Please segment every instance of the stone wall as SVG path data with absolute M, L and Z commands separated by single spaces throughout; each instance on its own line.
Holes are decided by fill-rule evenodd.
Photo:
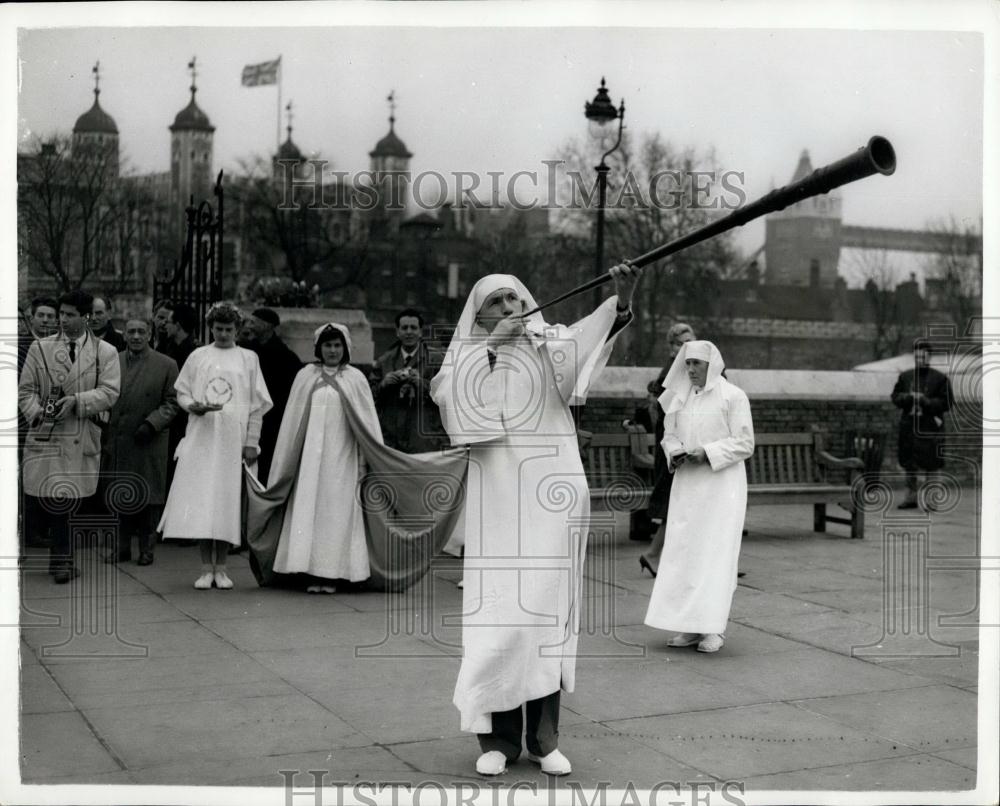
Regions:
M 897 471 L 897 440 L 899 413 L 889 398 L 897 377 L 895 373 L 761 370 L 731 370 L 726 373 L 732 382 L 745 390 L 750 399 L 756 433 L 807 432 L 814 423 L 826 434 L 828 451 L 838 456 L 849 455 L 843 438 L 846 431 L 876 431 L 884 436 L 885 450 L 882 469 L 886 472 Z M 658 368 L 609 367 L 597 380 L 586 405 L 580 414 L 580 428 L 595 432 L 619 432 L 623 418 L 631 418 L 646 399 L 645 385 L 657 376 Z M 953 379 L 956 402 L 946 419 L 947 440 L 946 444 L 947 468 L 963 479 L 977 479 L 982 457 L 982 401 L 974 396 L 978 385 Z

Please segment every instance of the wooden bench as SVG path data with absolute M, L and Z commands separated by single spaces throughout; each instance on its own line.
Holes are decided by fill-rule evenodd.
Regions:
M 837 458 L 826 452 L 820 431 L 806 433 L 762 433 L 755 436 L 755 451 L 746 463 L 748 482 L 748 504 L 814 504 L 814 532 L 825 532 L 827 522 L 850 525 L 852 538 L 864 538 L 864 515 L 862 509 L 852 506 L 852 487 L 855 477 L 865 469 L 861 458 Z M 581 453 L 591 490 L 591 506 L 594 511 L 609 509 L 641 509 L 647 507 L 652 487 L 651 471 L 653 462 L 654 438 L 639 426 L 627 425 L 625 434 L 591 434 L 580 432 Z M 828 515 L 825 508 L 831 504 L 844 506 L 850 513 L 850 518 Z

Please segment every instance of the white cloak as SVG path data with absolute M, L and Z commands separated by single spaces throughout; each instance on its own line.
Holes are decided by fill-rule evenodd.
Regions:
M 687 461 L 677 468 L 670 495 L 664 546 L 645 619 L 646 625 L 665 630 L 703 634 L 724 633 L 737 583 L 738 560 L 747 499 L 745 461 L 754 451 L 754 436 L 749 402 L 744 392 L 721 377 L 705 391 L 690 393 L 680 409 L 665 414 L 662 447 L 668 457 L 682 449 L 704 448 L 708 461 L 700 465 Z
M 223 403 L 222 410 L 189 417 L 185 434 L 175 452 L 177 465 L 159 527 L 166 539 L 212 539 L 239 545 L 241 533 L 242 453 L 243 446 L 258 447 L 262 417 L 272 406 L 256 354 L 242 347 L 220 348 L 208 345 L 195 349 L 185 362 L 175 383 L 178 404 L 187 412 L 193 403 Z
M 462 350 L 463 375 L 474 387 L 448 388 L 454 379 L 443 377 L 433 394 L 453 444 L 471 443 L 464 522 L 463 658 L 453 699 L 461 714 L 461 730 L 480 733 L 491 731 L 491 713 L 505 711 L 560 690 L 573 692 L 583 568 L 590 514 L 589 492 L 568 402 L 583 402 L 590 383 L 608 361 L 614 339 L 607 339 L 616 320 L 614 296 L 573 327 L 548 326 L 528 339 L 500 346 L 491 372 L 484 342 L 471 342 Z M 463 398 L 477 401 L 476 411 L 463 407 Z
M 362 509 L 357 495 L 362 463 L 360 449 L 346 418 L 338 389 L 320 378 L 334 375 L 316 364 L 309 364 L 299 371 L 289 396 L 295 404 L 287 407 L 274 455 L 282 459 L 288 451 L 287 444 L 293 439 L 304 404 L 298 403 L 301 396 L 311 394 L 311 402 L 299 466 L 283 520 L 273 570 L 278 573 L 307 573 L 321 578 L 361 581 L 371 576 Z M 338 380 L 354 393 L 357 408 L 371 432 L 381 440 L 381 432 L 370 388 L 362 373 L 348 364 L 338 372 Z

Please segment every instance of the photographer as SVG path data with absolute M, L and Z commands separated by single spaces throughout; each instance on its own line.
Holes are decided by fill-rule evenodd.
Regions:
M 437 406 L 430 398 L 430 382 L 440 367 L 442 356 L 439 351 L 433 349 L 421 338 L 424 322 L 421 314 L 413 309 L 405 309 L 395 316 L 397 342 L 392 348 L 377 358 L 370 379 L 371 387 L 386 444 L 407 453 L 415 453 L 437 450 L 445 446 L 446 441 Z
M 64 584 L 80 574 L 73 561 L 73 543 L 69 528 L 69 518 L 76 507 L 67 502 L 89 498 L 96 492 L 100 461 L 102 427 L 108 411 L 119 398 L 120 369 L 117 351 L 109 344 L 93 336 L 87 326 L 93 299 L 89 293 L 78 290 L 61 295 L 58 302 L 62 333 L 39 339 L 29 349 L 20 378 L 18 392 L 19 407 L 29 425 L 23 456 L 22 475 L 24 494 L 25 529 L 42 534 L 49 528 L 53 538 L 49 567 L 57 584 Z

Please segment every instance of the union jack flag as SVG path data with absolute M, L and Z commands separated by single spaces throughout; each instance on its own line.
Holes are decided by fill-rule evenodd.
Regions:
M 277 82 L 281 56 L 277 59 L 257 64 L 248 65 L 243 68 L 242 75 L 242 85 L 251 87 L 254 86 L 276 84 Z

